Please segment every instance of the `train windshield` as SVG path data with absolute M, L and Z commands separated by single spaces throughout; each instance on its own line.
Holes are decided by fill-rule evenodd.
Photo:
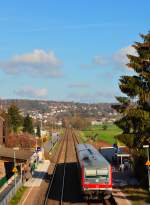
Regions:
M 88 183 L 97 183 L 95 184 L 99 183 L 104 184 L 108 184 L 109 182 L 109 174 L 108 170 L 96 169 L 86 169 L 85 172 L 85 182 Z
M 107 169 L 101 170 L 103 169 L 86 169 L 85 172 L 85 177 L 90 178 L 92 178 L 98 176 L 108 176 L 109 174 L 108 170 Z

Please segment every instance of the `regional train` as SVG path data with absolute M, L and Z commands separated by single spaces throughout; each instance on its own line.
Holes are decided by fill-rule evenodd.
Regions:
M 79 171 L 81 183 L 81 187 L 85 198 L 88 199 L 98 199 L 102 197 L 106 199 L 110 198 L 111 197 L 112 191 L 112 168 L 110 163 L 99 153 L 97 149 L 95 149 L 92 145 L 88 144 L 77 144 L 76 147 L 79 165 Z

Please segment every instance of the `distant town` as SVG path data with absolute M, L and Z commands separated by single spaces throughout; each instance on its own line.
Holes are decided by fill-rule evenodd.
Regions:
M 46 124 L 52 123 L 53 125 L 62 126 L 62 120 L 66 117 L 68 117 L 76 115 L 80 115 L 80 116 L 88 119 L 92 125 L 100 125 L 104 123 L 113 123 L 119 117 L 117 112 L 112 108 L 112 104 L 110 103 L 102 103 L 90 104 L 86 103 L 66 102 L 47 101 L 41 100 L 22 100 L 18 99 L 16 100 L 2 100 L 0 101 L 1 109 L 6 110 L 12 104 L 14 104 L 18 106 L 21 111 L 21 112 L 24 117 L 27 113 L 28 114 L 36 121 L 38 121 L 42 120 L 43 124 L 48 125 Z

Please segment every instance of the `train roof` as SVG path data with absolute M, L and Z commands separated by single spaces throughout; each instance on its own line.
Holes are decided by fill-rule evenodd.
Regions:
M 77 152 L 79 160 L 80 163 L 84 163 L 85 168 L 86 167 L 97 168 L 108 169 L 110 165 L 108 161 L 98 152 L 98 150 L 91 145 L 89 144 L 79 144 L 75 147 L 77 148 Z

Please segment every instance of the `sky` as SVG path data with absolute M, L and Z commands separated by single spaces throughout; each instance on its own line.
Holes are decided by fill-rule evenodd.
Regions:
M 140 33 L 147 34 L 150 29 L 150 0 L 121 0 L 45 0 L 6 0 L 4 1 L 0 0 L 0 80 L 1 84 L 0 89 L 0 98 L 5 99 L 37 99 L 63 101 L 69 101 L 93 103 L 104 102 L 115 102 L 115 96 L 121 96 L 118 84 L 120 76 L 125 75 L 133 75 L 133 71 L 128 69 L 126 65 L 128 61 L 126 54 L 136 55 L 136 52 L 132 46 L 136 41 L 142 41 L 139 35 Z

